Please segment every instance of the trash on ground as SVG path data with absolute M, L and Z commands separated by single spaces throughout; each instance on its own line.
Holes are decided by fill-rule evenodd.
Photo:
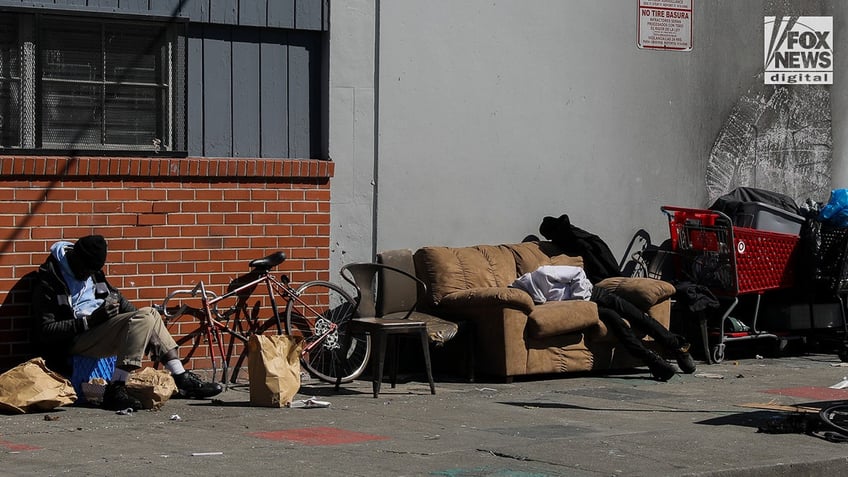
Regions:
M 133 410 L 132 408 L 129 408 L 125 409 L 116 411 L 116 414 L 121 415 L 131 415 L 133 414 Z
M 710 373 L 698 373 L 693 376 L 698 377 L 710 379 L 724 379 L 724 376 L 720 374 Z
M 181 421 L 181 417 L 177 414 L 174 414 L 170 416 L 169 420 L 176 421 Z
M 829 388 L 836 389 L 844 389 L 848 388 L 848 377 L 843 377 L 843 379 L 839 382 L 833 385 L 829 386 Z
M 55 416 L 45 415 L 44 418 L 45 421 L 57 421 L 61 418 L 59 416 Z
M 497 390 L 493 388 L 484 387 L 482 388 L 477 388 L 477 391 L 484 392 L 496 392 Z
M 317 400 L 314 396 L 313 398 L 299 400 L 295 400 L 289 403 L 288 407 L 293 408 L 325 408 L 330 407 L 331 402 Z
M 218 451 L 220 452 L 194 452 L 190 455 L 195 456 L 210 456 L 223 455 L 223 452 Z

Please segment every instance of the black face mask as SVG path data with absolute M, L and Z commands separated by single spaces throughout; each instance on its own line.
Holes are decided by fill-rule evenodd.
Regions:
M 67 252 L 67 257 L 68 263 L 73 274 L 76 279 L 81 280 L 85 280 L 98 270 L 92 270 L 87 267 L 83 264 L 72 250 Z

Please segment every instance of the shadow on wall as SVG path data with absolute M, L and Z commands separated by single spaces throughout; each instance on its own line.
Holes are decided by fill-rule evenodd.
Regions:
M 32 342 L 30 311 L 30 306 L 32 299 L 32 289 L 37 272 L 32 271 L 20 279 L 8 292 L 4 301 L 0 307 L 0 372 L 3 372 L 35 356 L 35 349 Z

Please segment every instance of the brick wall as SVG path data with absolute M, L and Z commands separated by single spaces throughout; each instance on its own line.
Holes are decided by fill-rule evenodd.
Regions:
M 170 290 L 189 287 L 202 280 L 216 293 L 223 293 L 230 281 L 249 271 L 248 261 L 282 249 L 289 258 L 277 269 L 290 275 L 294 283 L 329 277 L 330 185 L 334 165 L 329 161 L 220 158 L 0 157 L 0 372 L 31 357 L 28 276 L 46 259 L 51 243 L 91 234 L 103 234 L 110 243 L 106 277 L 139 307 L 160 303 Z M 211 365 L 203 345 L 190 354 L 191 346 L 184 346 L 181 351 L 192 369 L 209 369 Z M 189 326 L 184 324 L 182 330 L 172 325 L 172 331 L 178 338 Z

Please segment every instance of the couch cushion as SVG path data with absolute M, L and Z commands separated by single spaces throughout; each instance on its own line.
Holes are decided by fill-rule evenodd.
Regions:
M 552 301 L 536 306 L 530 314 L 527 326 L 527 334 L 532 338 L 545 338 L 580 331 L 598 324 L 599 320 L 597 306 L 594 302 L 579 300 L 571 300 L 567 301 Z
M 507 287 L 515 278 L 515 263 L 512 252 L 506 247 L 481 245 L 476 247 L 423 247 L 415 252 L 416 273 L 427 285 L 432 304 L 437 305 L 445 295 L 466 289 L 489 287 Z
M 599 282 L 596 286 L 602 287 L 626 299 L 644 311 L 656 304 L 671 297 L 675 292 L 675 287 L 670 283 L 660 280 L 649 278 L 613 277 Z
M 535 271 L 541 266 L 550 265 L 558 265 L 583 266 L 583 261 L 581 257 L 573 257 L 566 255 L 551 242 L 543 242 L 534 241 L 508 245 L 515 257 L 516 271 L 516 277 Z

